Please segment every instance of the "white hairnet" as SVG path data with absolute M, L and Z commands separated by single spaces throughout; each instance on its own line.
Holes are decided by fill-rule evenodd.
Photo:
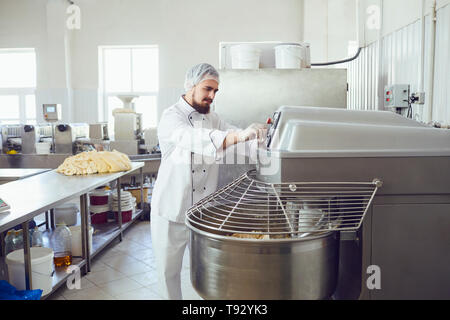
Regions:
M 186 74 L 184 86 L 186 91 L 190 91 L 194 86 L 205 80 L 210 80 L 208 79 L 216 80 L 219 84 L 219 74 L 217 70 L 211 65 L 206 63 L 202 63 L 197 65 L 196 65 L 189 69 Z

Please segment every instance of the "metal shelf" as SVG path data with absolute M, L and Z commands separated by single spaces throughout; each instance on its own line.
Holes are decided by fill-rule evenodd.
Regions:
M 92 244 L 93 251 L 90 254 L 90 258 L 92 259 L 104 249 L 113 241 L 118 238 L 121 232 L 117 221 L 110 221 L 104 224 L 93 225 L 95 231 L 93 235 Z M 71 274 L 66 272 L 68 267 L 60 267 L 55 269 L 53 277 L 52 291 L 41 299 L 45 300 L 49 297 L 67 281 L 67 279 Z M 128 228 L 141 216 L 144 211 L 138 208 L 133 215 L 130 221 L 122 224 L 122 232 Z M 0 257 L 0 279 L 7 280 L 8 276 L 7 271 L 6 261 L 5 257 Z M 79 257 L 73 257 L 72 262 L 72 266 L 78 266 L 80 269 L 86 265 L 86 259 Z M 50 241 L 53 230 L 45 230 L 43 233 L 45 247 L 51 245 L 51 241 Z
M 40 298 L 43 300 L 47 298 L 53 293 L 62 285 L 67 281 L 67 279 L 71 274 L 67 272 L 68 267 L 62 267 L 56 268 L 55 266 L 55 272 L 53 276 L 52 291 L 48 294 Z M 73 258 L 72 261 L 72 266 L 77 266 L 81 269 L 84 266 L 86 262 L 83 258 Z
M 143 163 L 133 162 L 131 170 L 124 172 L 86 176 L 68 177 L 58 174 L 55 170 L 38 175 L 19 182 L 12 182 L 0 187 L 0 191 L 12 208 L 9 213 L 0 217 L 0 232 L 8 229 L 18 224 L 22 224 L 24 235 L 25 280 L 27 289 L 32 287 L 31 266 L 30 248 L 28 243 L 28 222 L 36 216 L 59 205 L 76 196 L 80 196 L 80 210 L 81 216 L 78 222 L 82 226 L 81 238 L 84 258 L 80 257 L 73 258 L 73 264 L 82 268 L 82 275 L 90 271 L 90 260 L 108 244 L 116 238 L 122 239 L 123 231 L 128 228 L 143 211 L 138 209 L 133 215 L 131 221 L 126 223 L 114 222 L 103 228 L 97 237 L 93 235 L 93 253 L 89 252 L 87 244 L 89 214 L 87 202 L 87 196 L 89 191 L 115 180 L 118 186 L 121 186 L 120 178 L 139 169 L 141 183 L 143 187 Z M 53 280 L 53 287 L 51 292 L 41 299 L 45 299 L 53 293 L 71 275 L 66 273 L 66 268 L 56 268 Z M 41 192 L 31 194 L 29 201 L 23 201 L 20 190 L 28 190 L 31 186 Z M 7 277 L 4 258 L 0 256 L 0 277 Z M 51 230 L 47 230 L 44 234 L 44 245 L 50 243 Z M 68 185 L 72 186 L 69 188 L 60 188 Z M 143 191 L 141 186 L 141 197 Z
M 92 247 L 93 251 L 90 256 L 93 258 L 100 252 L 110 243 L 120 235 L 120 230 L 118 225 L 116 221 L 111 221 L 104 224 L 93 225 L 94 231 L 92 243 Z M 129 222 L 123 223 L 122 228 L 122 232 L 128 228 L 143 212 L 143 210 L 138 209 L 133 213 L 132 218 Z

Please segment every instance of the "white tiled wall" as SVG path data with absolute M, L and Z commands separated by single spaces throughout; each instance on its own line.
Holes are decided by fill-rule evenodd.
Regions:
M 411 92 L 419 91 L 420 85 L 420 76 L 421 54 L 420 50 L 421 34 L 421 25 L 420 20 L 401 29 L 387 35 L 380 40 L 373 43 L 363 49 L 359 58 L 348 64 L 348 80 L 349 84 L 348 101 L 348 108 L 364 110 L 383 110 L 383 93 L 385 85 L 398 84 L 411 84 Z M 413 108 L 415 119 L 426 122 L 432 120 L 444 123 L 450 123 L 450 97 L 448 93 L 450 89 L 450 57 L 449 53 L 450 33 L 450 4 L 439 9 L 437 13 L 434 89 L 433 114 L 432 119 L 428 119 L 428 105 L 421 106 L 417 105 Z M 428 68 L 431 24 L 431 18 L 427 15 L 425 22 L 424 91 L 427 92 L 427 86 L 429 81 L 430 73 Z

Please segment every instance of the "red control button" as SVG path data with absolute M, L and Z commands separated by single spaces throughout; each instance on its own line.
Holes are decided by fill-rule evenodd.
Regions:
M 272 124 L 272 119 L 270 118 L 268 118 L 266 122 L 266 124 Z

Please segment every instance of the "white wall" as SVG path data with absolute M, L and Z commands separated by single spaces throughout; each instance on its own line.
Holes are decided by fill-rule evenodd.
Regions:
M 0 48 L 16 48 L 31 47 L 36 49 L 37 65 L 37 78 L 36 103 L 39 107 L 44 103 L 61 103 L 63 110 L 63 121 L 70 121 L 72 117 L 70 90 L 70 84 L 67 75 L 67 44 L 69 40 L 68 32 L 64 29 L 65 21 L 65 11 L 66 3 L 62 1 L 34 0 L 1 0 L 0 5 Z M 41 112 L 37 113 L 39 123 L 43 120 Z
M 303 0 L 229 0 L 225 1 L 195 0 L 77 0 L 76 4 L 81 8 L 81 30 L 68 31 L 64 24 L 68 16 L 65 11 L 69 4 L 66 0 L 0 0 L 0 48 L 21 47 L 35 47 L 37 54 L 37 105 L 54 102 L 63 104 L 63 120 L 78 122 L 98 122 L 98 45 L 158 45 L 160 49 L 160 84 L 159 111 L 173 104 L 183 90 L 184 75 L 188 67 L 200 62 L 208 62 L 218 67 L 219 41 L 272 41 L 277 40 L 289 42 L 303 41 Z
M 357 6 L 357 0 L 305 0 L 304 9 L 304 41 L 311 43 L 311 59 L 313 63 L 341 60 L 347 58 L 348 54 L 348 45 L 349 41 L 357 41 L 357 26 L 356 22 Z
M 96 112 L 98 79 L 97 50 L 99 45 L 158 45 L 160 49 L 160 78 L 159 115 L 163 109 L 175 103 L 183 89 L 184 75 L 189 67 L 200 62 L 208 62 L 217 67 L 219 63 L 219 41 L 265 41 L 270 40 L 293 41 L 301 41 L 303 32 L 303 0 L 248 0 L 244 1 L 234 0 L 223 1 L 191 0 L 155 0 L 151 1 L 137 0 L 80 0 L 76 3 L 81 7 L 82 17 L 81 30 L 73 31 L 72 53 L 74 101 L 76 112 L 75 121 L 95 120 L 97 116 Z
M 422 0 L 383 0 L 383 30 L 382 32 L 383 36 L 398 30 L 418 20 L 421 16 Z M 428 15 L 431 11 L 432 0 L 425 0 L 425 14 Z M 436 0 L 437 6 L 438 9 L 450 3 L 450 0 Z
M 385 85 L 400 84 L 410 84 L 412 92 L 423 90 L 426 95 L 426 105 L 413 105 L 413 115 L 415 119 L 425 122 L 437 121 L 443 124 L 450 124 L 450 98 L 448 94 L 450 90 L 450 57 L 449 53 L 450 35 L 450 1 L 438 1 L 437 10 L 436 39 L 434 72 L 430 69 L 431 53 L 430 49 L 432 45 L 431 36 L 431 18 L 428 14 L 425 19 L 425 49 L 423 58 L 421 58 L 421 21 L 412 14 L 413 8 L 406 17 L 398 18 L 407 24 L 413 18 L 413 22 L 403 26 L 399 29 L 389 32 L 387 30 L 396 28 L 402 24 L 394 21 L 396 16 L 388 15 L 384 16 L 385 34 L 381 39 L 370 44 L 364 49 L 358 59 L 349 64 L 349 108 L 356 109 L 365 109 L 380 110 L 384 109 L 384 100 L 383 93 Z M 421 63 L 422 59 L 424 63 L 423 86 L 421 90 Z M 430 79 L 434 79 L 433 88 L 433 104 L 430 99 L 431 85 Z M 385 8 L 386 4 L 393 5 L 393 0 L 384 0 Z M 395 10 L 402 10 L 398 6 Z M 394 6 L 390 6 L 393 11 Z

